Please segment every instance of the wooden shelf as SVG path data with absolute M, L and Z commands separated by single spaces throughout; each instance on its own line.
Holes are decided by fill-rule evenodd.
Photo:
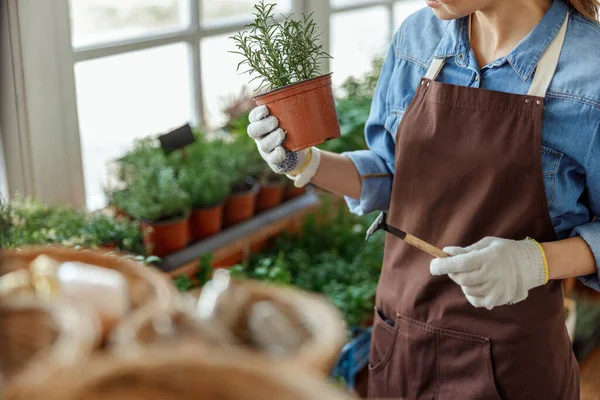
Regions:
M 191 275 L 195 273 L 198 265 L 198 261 L 203 255 L 212 254 L 213 258 L 213 265 L 226 264 L 228 260 L 235 260 L 249 253 L 252 248 L 256 249 L 267 240 L 284 231 L 296 229 L 300 227 L 306 215 L 318 209 L 321 203 L 319 195 L 313 190 L 309 190 L 305 194 L 257 215 L 250 220 L 231 227 L 205 240 L 191 244 L 184 249 L 163 258 L 159 268 L 170 275 L 175 276 L 184 274 Z

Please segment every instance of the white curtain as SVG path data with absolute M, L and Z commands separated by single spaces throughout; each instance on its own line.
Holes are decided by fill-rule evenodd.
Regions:
M 8 186 L 6 172 L 4 157 L 2 141 L 2 136 L 0 132 L 0 201 L 8 199 Z

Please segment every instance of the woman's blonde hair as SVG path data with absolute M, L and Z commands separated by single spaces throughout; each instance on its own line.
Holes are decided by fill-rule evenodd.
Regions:
M 584 16 L 592 20 L 598 20 L 598 15 L 600 7 L 600 4 L 598 0 L 570 0 L 571 5 L 579 12 Z

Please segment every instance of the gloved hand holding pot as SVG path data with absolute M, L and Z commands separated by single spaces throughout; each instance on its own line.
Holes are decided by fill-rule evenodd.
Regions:
M 322 74 L 320 62 L 330 57 L 324 50 L 319 37 L 321 33 L 310 15 L 296 20 L 289 16 L 280 22 L 275 19 L 275 4 L 260 3 L 255 6 L 255 20 L 253 25 L 233 37 L 237 54 L 244 57 L 237 70 L 244 69 L 260 81 L 255 100 L 258 107 L 251 112 L 248 133 L 257 143 L 260 153 L 275 173 L 286 174 L 300 187 L 306 185 L 315 174 L 320 160 L 319 154 L 314 147 L 328 140 L 340 137 L 340 132 L 333 94 L 331 74 Z

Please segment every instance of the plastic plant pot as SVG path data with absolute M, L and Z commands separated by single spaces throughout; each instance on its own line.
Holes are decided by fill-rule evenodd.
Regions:
M 224 209 L 224 226 L 229 227 L 247 220 L 253 217 L 255 211 L 257 195 L 260 188 L 259 184 L 253 178 L 249 178 L 239 184 L 234 186 L 231 195 L 227 198 Z
M 184 216 L 163 221 L 141 221 L 141 226 L 143 230 L 143 238 L 145 247 L 148 254 L 159 257 L 163 257 L 173 253 L 186 247 L 189 241 L 190 236 L 189 227 L 189 219 L 190 215 L 188 211 Z
M 341 136 L 332 88 L 331 73 L 319 77 L 292 84 L 255 97 L 256 105 L 267 105 L 270 114 L 278 118 L 281 128 L 287 133 L 284 147 L 291 151 L 297 151 L 321 144 L 328 140 L 336 138 Z
M 204 239 L 218 233 L 222 230 L 223 222 L 223 204 L 219 204 L 211 207 L 193 209 L 189 221 L 191 241 L 196 241 Z

